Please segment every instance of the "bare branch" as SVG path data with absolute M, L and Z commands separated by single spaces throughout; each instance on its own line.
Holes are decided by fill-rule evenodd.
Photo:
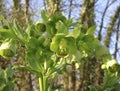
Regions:
M 72 9 L 73 1 L 74 0 L 70 0 L 69 11 L 68 18 L 72 17 L 71 16 Z
M 103 28 L 105 15 L 107 11 L 107 9 L 117 0 L 113 0 L 110 4 L 110 0 L 108 0 L 105 8 L 101 19 L 100 28 L 98 35 L 98 39 L 101 40 L 102 36 L 101 33 Z
M 120 15 L 119 13 L 119 18 L 117 26 L 116 37 L 115 50 L 114 54 L 114 58 L 117 59 L 118 46 L 119 35 L 119 31 L 120 25 L 119 26 L 120 22 Z

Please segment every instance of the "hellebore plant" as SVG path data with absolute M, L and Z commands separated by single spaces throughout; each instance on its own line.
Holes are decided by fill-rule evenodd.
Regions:
M 21 28 L 14 20 L 13 24 L 9 23 L 8 24 L 9 29 L 0 29 L 0 33 L 2 44 L 1 42 L 0 51 L 0 55 L 4 57 L 5 58 L 10 58 L 17 54 L 25 60 L 25 62 L 29 65 L 25 66 L 18 66 L 18 67 L 23 68 L 28 71 L 36 75 L 39 79 L 39 81 L 40 91 L 52 91 L 53 86 L 55 78 L 58 73 L 62 71 L 66 64 L 70 64 L 72 59 L 73 60 L 80 60 L 77 58 L 84 57 L 85 57 L 85 53 L 87 55 L 93 55 L 93 54 L 99 57 L 104 56 L 105 52 L 99 50 L 107 50 L 100 43 L 94 35 L 94 32 L 97 26 L 93 26 L 87 30 L 81 25 L 78 26 L 77 23 L 73 23 L 72 19 L 66 19 L 65 16 L 55 13 L 48 18 L 46 15 L 45 11 L 41 11 L 42 21 L 38 21 L 34 24 L 35 23 L 29 23 L 26 29 Z M 48 83 L 48 78 L 52 79 Z M 95 51 L 98 50 L 100 51 Z

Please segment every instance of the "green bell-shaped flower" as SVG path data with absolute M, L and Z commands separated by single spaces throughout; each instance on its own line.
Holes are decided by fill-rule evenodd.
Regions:
M 76 50 L 75 39 L 71 37 L 67 37 L 62 33 L 58 33 L 60 34 L 57 34 L 53 37 L 52 42 L 50 46 L 50 49 L 55 52 L 61 57 L 67 56 L 69 54 L 74 54 L 75 50 Z
M 38 21 L 37 23 L 36 21 L 35 28 L 38 32 L 45 32 L 46 30 L 46 25 L 43 23 Z
M 4 57 L 4 58 L 13 57 L 15 55 L 16 51 L 16 47 L 13 42 L 12 40 L 8 40 L 10 41 L 6 41 L 1 44 L 0 49 L 0 55 Z

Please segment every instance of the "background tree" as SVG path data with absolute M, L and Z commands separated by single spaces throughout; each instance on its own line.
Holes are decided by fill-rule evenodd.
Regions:
M 84 24 L 87 28 L 97 24 L 97 30 L 96 28 L 95 34 L 101 42 L 101 44 L 102 44 L 106 45 L 112 56 L 115 59 L 119 62 L 120 54 L 120 46 L 119 41 L 120 36 L 119 35 L 120 29 L 119 25 L 120 21 L 120 4 L 119 6 L 120 1 L 116 0 L 10 0 L 0 0 L 0 15 L 4 16 L 4 18 L 11 22 L 15 19 L 16 19 L 17 23 L 21 25 L 22 28 L 25 28 L 28 23 L 33 22 L 37 20 L 41 20 L 40 14 L 41 8 L 46 10 L 48 17 L 50 17 L 53 12 L 59 13 L 60 15 L 63 11 L 68 18 L 73 18 L 74 21 L 78 21 L 80 25 Z M 102 60 L 94 58 L 95 57 L 88 57 L 85 61 L 81 62 L 82 64 L 79 70 L 76 69 L 76 64 L 73 62 L 71 66 L 68 66 L 69 70 L 64 72 L 66 72 L 62 78 L 64 86 L 63 86 L 62 90 L 65 91 L 89 91 L 89 90 L 88 86 L 93 85 L 100 87 L 103 83 L 103 71 L 101 70 L 101 66 L 103 62 Z M 34 77 L 24 71 L 15 71 L 18 73 L 23 80 L 20 81 L 18 85 L 19 85 L 17 89 L 25 91 L 29 91 L 33 88 L 30 87 L 35 87 L 32 85 L 36 85 L 36 82 L 32 81 L 31 81 Z M 12 60 L 13 63 L 10 62 L 12 61 L 5 61 L 1 56 L 0 59 L 0 65 L 2 68 L 6 68 L 8 64 L 16 64 L 16 63 L 21 64 L 25 64 L 20 58 L 14 57 L 18 59 L 16 60 Z M 0 24 L 1 26 L 6 28 L 5 21 L 0 19 Z M 59 79 L 60 81 L 60 79 L 59 75 L 57 80 L 56 78 L 56 85 Z M 21 75 L 26 75 L 25 78 Z

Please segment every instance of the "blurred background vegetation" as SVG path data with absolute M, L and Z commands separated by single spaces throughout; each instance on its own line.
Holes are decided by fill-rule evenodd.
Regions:
M 95 32 L 96 37 L 100 40 L 103 45 L 107 46 L 107 47 L 110 52 L 113 59 L 117 60 L 118 63 L 120 63 L 120 1 L 118 0 L 0 0 L 0 28 L 3 28 L 2 27 L 6 29 L 8 28 L 5 21 L 3 20 L 5 19 L 11 22 L 15 19 L 20 26 L 24 28 L 26 25 L 32 21 L 34 22 L 40 20 L 41 20 L 40 11 L 43 10 L 47 11 L 48 18 L 53 12 L 62 13 L 68 18 L 73 18 L 74 20 L 79 22 L 79 24 L 83 24 L 88 28 L 93 25 L 97 25 L 97 28 Z M 102 60 L 98 60 L 94 58 L 90 57 L 88 62 L 83 62 L 81 67 L 80 68 L 76 70 L 75 65 L 74 63 L 66 68 L 66 72 L 62 75 L 57 76 L 55 84 L 61 83 L 64 84 L 64 85 L 61 91 L 89 91 L 88 84 L 91 83 L 95 86 L 99 87 L 103 85 L 104 76 L 103 71 L 101 68 L 102 62 L 103 64 Z M 17 78 L 13 91 L 38 91 L 38 82 L 35 76 L 30 73 L 23 70 L 17 70 L 19 69 L 15 70 L 14 69 L 13 78 Z M 17 55 L 9 61 L 1 57 L 0 58 L 0 65 L 1 69 L 5 69 L 9 67 L 10 66 L 18 64 L 26 65 L 26 63 Z M 108 91 L 112 91 L 110 90 L 105 90 Z M 116 91 L 118 90 L 113 90 Z

